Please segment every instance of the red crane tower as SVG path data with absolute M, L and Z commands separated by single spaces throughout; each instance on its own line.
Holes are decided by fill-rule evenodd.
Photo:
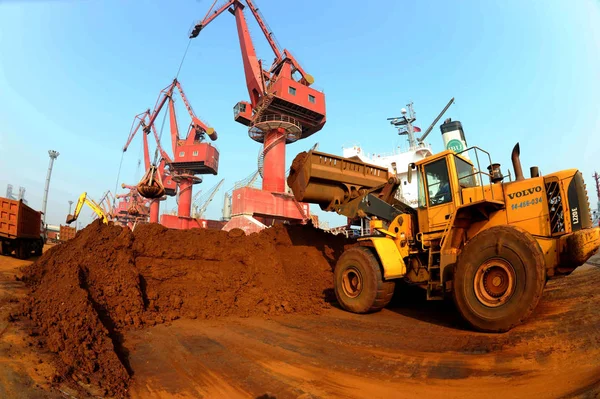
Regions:
M 149 208 L 146 204 L 147 200 L 142 197 L 138 192 L 136 186 L 133 186 L 122 184 L 122 188 L 130 190 L 126 193 L 118 194 L 114 197 L 119 200 L 115 212 L 115 217 L 117 221 L 132 229 L 135 222 L 147 222 L 149 217 Z
M 203 181 L 196 175 L 209 174 L 216 175 L 218 170 L 219 151 L 204 139 L 206 135 L 212 140 L 217 140 L 217 134 L 214 129 L 203 123 L 195 114 L 178 80 L 174 79 L 171 84 L 162 90 L 147 125 L 143 128 L 146 135 L 152 130 L 156 139 L 157 147 L 162 159 L 169 168 L 170 175 L 173 181 L 177 183 L 179 188 L 178 215 L 161 215 L 161 224 L 171 228 L 187 229 L 191 226 L 192 186 Z M 172 145 L 173 157 L 169 156 L 161 145 L 161 138 L 153 127 L 157 117 L 167 102 L 170 125 L 170 132 Z M 192 120 L 189 127 L 186 138 L 182 138 L 179 133 L 173 98 L 175 88 L 179 91 L 182 100 Z
M 243 101 L 237 103 L 234 108 L 234 120 L 248 127 L 249 137 L 255 141 L 264 144 L 259 156 L 258 167 L 263 178 L 262 190 L 245 187 L 234 191 L 232 198 L 232 219 L 225 228 L 241 227 L 249 231 L 255 230 L 257 225 L 254 221 L 244 221 L 245 215 L 252 214 L 255 218 L 268 223 L 276 220 L 303 221 L 308 218 L 308 204 L 301 205 L 290 195 L 286 193 L 285 174 L 285 145 L 307 137 L 321 130 L 326 120 L 324 93 L 310 87 L 314 80 L 299 64 L 287 49 L 280 50 L 272 32 L 251 0 L 246 0 L 248 7 L 257 21 L 275 56 L 272 66 L 268 68 L 258 59 L 251 39 L 243 11 L 245 7 L 241 0 L 229 0 L 215 11 L 212 6 L 204 19 L 196 24 L 188 36 L 193 39 L 212 21 L 226 10 L 235 16 L 250 103 Z
M 149 109 L 135 116 L 127 142 L 123 148 L 123 152 L 126 152 L 133 139 L 140 128 L 141 127 L 145 134 L 143 134 L 143 142 L 144 162 L 146 173 L 147 174 L 151 171 L 152 164 L 151 163 L 147 136 L 151 129 L 147 129 L 148 125 L 148 119 L 152 116 Z M 165 160 L 161 159 L 157 168 L 166 196 L 175 196 L 177 192 L 177 184 L 165 170 Z M 150 223 L 159 223 L 160 202 L 166 199 L 165 195 L 151 200 L 150 207 Z M 154 125 L 150 126 L 156 136 L 157 136 Z

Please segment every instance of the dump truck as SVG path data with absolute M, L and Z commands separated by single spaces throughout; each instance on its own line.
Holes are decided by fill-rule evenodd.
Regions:
M 27 259 L 33 254 L 37 256 L 41 255 L 45 242 L 45 238 L 42 220 L 42 213 L 33 209 L 28 206 L 21 200 L 15 200 L 0 197 L 0 237 L 1 251 L 2 255 L 9 255 L 14 251 L 16 255 L 19 259 Z
M 64 242 L 69 240 L 75 237 L 77 230 L 75 227 L 60 225 L 59 241 Z
M 499 164 L 492 162 L 490 154 L 479 147 L 471 147 L 459 152 L 447 150 L 407 165 L 409 183 L 416 177 L 418 189 L 418 206 L 414 208 L 400 201 L 397 192 L 401 183 L 396 173 L 388 172 L 387 168 L 316 151 L 301 153 L 294 159 L 287 182 L 297 201 L 318 204 L 324 211 L 332 211 L 352 219 L 359 217 L 368 219 L 371 233 L 360 237 L 357 244 L 340 255 L 334 270 L 334 290 L 340 304 L 347 312 L 364 313 L 377 311 L 389 304 L 399 280 L 424 288 L 428 300 L 440 300 L 452 297 L 460 314 L 474 329 L 487 332 L 504 332 L 523 322 L 536 307 L 548 280 L 569 274 L 594 254 L 600 246 L 600 228 L 592 226 L 590 207 L 582 173 L 576 168 L 540 175 L 537 167 L 532 167 L 530 178 L 524 178 L 520 158 L 520 150 L 518 142 L 511 153 L 515 180 L 503 176 Z M 483 160 L 487 163 L 485 171 L 480 167 Z

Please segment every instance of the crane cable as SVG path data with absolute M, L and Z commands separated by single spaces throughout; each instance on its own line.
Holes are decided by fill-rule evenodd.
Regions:
M 192 41 L 192 39 L 189 39 L 186 49 L 180 63 L 175 79 L 177 79 L 179 75 L 186 57 L 190 46 Z
M 153 165 L 155 165 L 156 166 L 158 162 L 158 158 L 160 145 L 160 141 L 161 141 L 164 128 L 166 121 L 167 112 L 165 111 L 158 139 L 157 148 L 156 146 L 154 160 Z
M 177 72 L 175 79 L 177 79 L 181 71 L 183 64 L 185 60 L 192 41 L 192 39 L 190 38 L 187 45 L 180 63 Z M 115 194 L 117 193 L 118 185 L 119 180 L 123 162 L 125 152 L 122 152 L 122 154 L 120 162 L 115 185 Z M 166 111 L 164 116 L 159 137 L 159 141 L 161 140 L 164 127 L 166 120 Z M 158 145 L 155 151 L 154 164 L 156 164 L 158 160 L 159 149 Z M 216 0 L 211 8 L 215 6 Z M 114 211 L 115 204 L 113 204 L 113 209 Z M 157 144 L 160 145 L 160 143 Z
M 192 41 L 192 39 L 189 39 L 185 50 L 179 65 L 175 79 L 177 79 L 181 71 L 183 64 L 185 60 Z M 167 112 L 165 112 L 159 135 L 159 142 L 161 141 L 165 123 L 166 122 L 166 118 Z M 157 147 L 155 151 L 154 164 L 156 164 L 158 160 L 159 149 L 157 145 Z M 168 100 L 172 102 L 172 99 Z
M 122 154 L 119 166 L 117 177 L 115 184 L 115 195 L 116 195 L 118 187 L 118 183 L 120 176 L 124 156 L 125 152 L 122 152 Z M 116 199 L 113 204 L 112 210 L 114 211 L 116 207 Z

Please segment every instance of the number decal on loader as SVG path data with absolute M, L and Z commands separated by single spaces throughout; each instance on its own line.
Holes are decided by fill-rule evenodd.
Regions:
M 542 197 L 538 197 L 530 200 L 519 202 L 521 203 L 516 203 L 511 205 L 511 209 L 513 210 L 517 210 L 521 208 L 527 207 L 531 205 L 536 205 L 542 203 L 543 200 Z

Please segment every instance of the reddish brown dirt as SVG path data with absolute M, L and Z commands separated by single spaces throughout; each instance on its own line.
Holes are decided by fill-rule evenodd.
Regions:
M 237 316 L 194 320 L 184 318 L 152 327 L 123 329 L 125 353 L 133 374 L 127 393 L 131 398 L 258 398 L 363 398 L 430 397 L 461 398 L 500 397 L 523 398 L 600 398 L 600 297 L 597 293 L 600 268 L 588 265 L 578 269 L 570 276 L 549 282 L 539 306 L 528 321 L 505 334 L 482 334 L 468 330 L 450 303 L 424 301 L 424 293 L 399 286 L 391 305 L 380 312 L 368 315 L 354 315 L 332 306 L 318 315 L 288 314 L 242 318 Z M 40 336 L 27 336 L 24 326 L 27 320 L 11 321 L 10 315 L 18 306 L 18 299 L 27 296 L 27 289 L 22 281 L 15 281 L 16 268 L 29 263 L 0 255 L 0 398 L 96 398 L 102 395 L 80 380 L 75 385 L 70 378 L 55 384 L 56 369 L 52 360 L 59 357 L 38 346 Z M 293 243 L 301 246 L 303 234 L 287 233 Z M 600 255 L 588 263 L 600 265 Z
M 525 323 L 504 334 L 484 334 L 468 330 L 450 302 L 425 301 L 423 292 L 400 287 L 391 305 L 380 312 L 366 315 L 353 314 L 333 307 L 320 315 L 286 315 L 273 317 L 269 320 L 254 318 L 230 318 L 215 320 L 179 320 L 169 325 L 127 332 L 125 344 L 131 349 L 130 361 L 135 372 L 129 394 L 135 399 L 192 398 L 271 398 L 283 399 L 336 398 L 455 398 L 460 399 L 497 398 L 600 398 L 600 296 L 597 292 L 600 268 L 588 266 L 577 270 L 573 275 L 549 282 L 538 308 Z
M 291 313 L 320 314 L 327 308 L 332 284 L 331 267 L 347 243 L 344 239 L 306 227 L 277 226 L 246 237 L 238 231 L 194 230 L 181 231 L 168 229 L 156 224 L 139 226 L 134 233 L 116 226 L 106 226 L 97 221 L 78 233 L 75 238 L 50 250 L 37 261 L 23 270 L 24 280 L 30 288 L 29 298 L 25 301 L 22 314 L 30 319 L 47 347 L 60 356 L 60 371 L 62 375 L 101 389 L 101 394 L 112 396 L 125 396 L 131 371 L 127 352 L 122 345 L 123 331 L 182 318 L 212 318 L 224 316 L 271 316 Z

